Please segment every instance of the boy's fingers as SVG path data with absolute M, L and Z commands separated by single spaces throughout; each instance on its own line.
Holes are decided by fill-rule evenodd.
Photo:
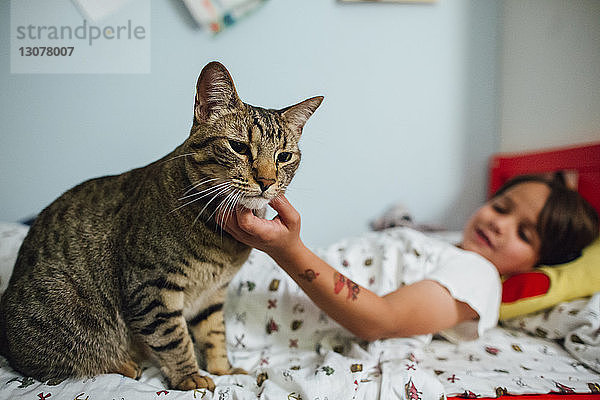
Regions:
M 247 232 L 242 229 L 239 224 L 238 219 L 237 213 L 238 212 L 234 211 L 234 215 L 226 221 L 224 228 L 228 233 L 232 235 L 235 239 L 239 241 L 244 242 L 248 241 L 250 237 Z
M 240 209 L 236 209 L 234 213 L 238 227 L 243 231 L 250 233 L 252 233 L 254 229 L 254 219 L 257 218 L 252 212 L 251 210 L 244 208 Z
M 295 208 L 291 204 L 283 194 L 275 199 L 269 205 L 277 212 L 284 223 L 292 222 L 296 224 L 299 217 L 299 214 Z
M 255 237 L 265 241 L 269 237 L 273 228 L 273 222 L 256 216 L 250 209 L 243 209 L 241 210 L 236 210 L 237 224 L 240 231 L 244 233 L 246 237 Z
M 232 234 L 236 229 L 236 224 L 237 226 L 236 220 L 235 211 L 231 213 L 233 214 L 222 219 L 222 225 L 221 225 L 224 230 Z

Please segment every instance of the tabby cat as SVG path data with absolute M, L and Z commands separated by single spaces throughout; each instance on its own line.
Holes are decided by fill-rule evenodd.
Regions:
M 226 286 L 248 256 L 250 248 L 234 239 L 220 228 L 221 219 L 229 217 L 236 206 L 259 209 L 285 191 L 301 161 L 298 143 L 304 124 L 322 102 L 323 97 L 314 97 L 281 110 L 264 109 L 246 104 L 239 99 L 230 75 L 223 65 L 213 61 L 202 70 L 197 83 L 193 125 L 189 137 L 169 155 L 146 166 L 118 175 L 89 180 L 66 192 L 46 208 L 35 221 L 21 247 L 9 285 L 0 303 L 0 342 L 2 352 L 17 371 L 42 381 L 92 376 L 107 373 L 119 373 L 132 378 L 139 378 L 141 371 L 138 363 L 146 356 L 156 360 L 170 387 L 176 389 L 215 388 L 210 377 L 200 375 L 193 340 L 208 372 L 216 375 L 240 372 L 232 368 L 227 359 L 222 311 Z

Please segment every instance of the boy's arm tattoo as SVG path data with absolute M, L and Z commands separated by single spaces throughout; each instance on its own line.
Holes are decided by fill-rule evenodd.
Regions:
M 338 272 L 334 272 L 333 279 L 334 283 L 334 287 L 333 289 L 335 294 L 339 294 L 346 285 L 348 289 L 347 301 L 349 299 L 356 300 L 358 295 L 360 291 L 360 286 L 340 273 Z
M 306 269 L 303 273 L 299 274 L 300 277 L 305 280 L 309 282 L 311 282 L 315 280 L 319 275 L 320 274 L 316 272 L 312 269 Z
M 348 289 L 347 300 L 351 299 L 356 300 L 360 291 L 360 286 L 351 280 L 340 273 L 336 271 L 333 276 L 333 281 L 334 285 L 333 290 L 336 295 L 340 293 L 345 286 Z M 300 273 L 299 277 L 308 282 L 312 282 L 317 279 L 320 274 L 312 269 L 305 269 L 304 272 Z

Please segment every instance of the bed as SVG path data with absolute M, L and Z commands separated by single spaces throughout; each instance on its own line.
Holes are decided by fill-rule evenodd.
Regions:
M 600 399 L 600 283 L 590 276 L 589 268 L 585 273 L 594 289 L 584 293 L 573 293 L 564 301 L 554 298 L 552 304 L 536 302 L 537 312 L 509 318 L 477 340 L 469 342 L 452 343 L 438 336 L 429 343 L 416 338 L 383 340 L 370 343 L 361 343 L 315 307 L 289 278 L 262 253 L 254 252 L 230 285 L 225 308 L 228 346 L 232 364 L 250 371 L 249 375 L 215 376 L 216 391 L 198 390 L 184 392 L 167 389 L 158 368 L 149 364 L 143 366 L 142 378 L 138 381 L 114 374 L 82 380 L 69 380 L 54 386 L 18 375 L 0 356 L 0 399 L 54 400 L 58 399 L 81 400 L 110 399 L 118 400 L 183 399 L 284 399 L 299 400 L 370 399 L 391 399 L 496 398 L 507 394 L 516 399 L 566 398 L 575 399 Z M 600 211 L 600 142 L 572 147 L 517 154 L 498 154 L 490 162 L 490 194 L 513 175 L 524 173 L 542 173 L 559 170 L 575 174 L 579 191 L 596 209 Z M 0 233 L 0 256 L 2 284 L 6 282 L 19 245 L 28 229 L 18 224 L 4 224 Z M 356 255 L 367 268 L 373 260 L 367 255 Z

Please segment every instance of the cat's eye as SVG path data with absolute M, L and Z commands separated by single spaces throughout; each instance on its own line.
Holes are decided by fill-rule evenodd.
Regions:
M 277 157 L 277 161 L 280 162 L 285 162 L 289 161 L 292 157 L 292 153 L 290 152 L 281 152 Z
M 241 142 L 233 140 L 229 140 L 229 144 L 234 151 L 239 154 L 243 155 L 247 155 L 250 153 L 249 148 L 247 145 Z

